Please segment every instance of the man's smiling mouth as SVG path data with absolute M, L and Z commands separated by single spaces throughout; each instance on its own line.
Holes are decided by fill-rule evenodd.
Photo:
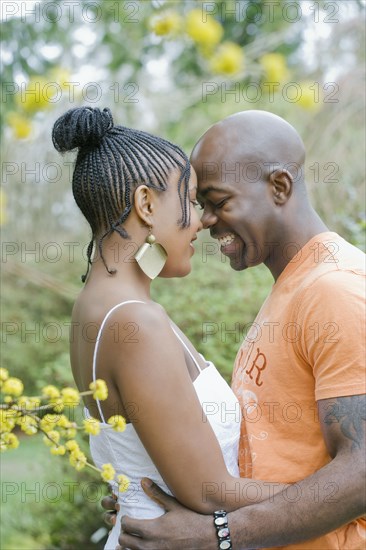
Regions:
M 220 246 L 224 247 L 230 244 L 234 241 L 235 237 L 235 235 L 231 233 L 227 234 L 224 234 L 226 235 L 216 237 L 220 245 Z

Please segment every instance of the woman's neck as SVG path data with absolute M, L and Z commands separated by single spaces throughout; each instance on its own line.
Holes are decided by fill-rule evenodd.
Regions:
M 119 236 L 116 238 L 109 238 L 103 245 L 103 259 L 100 257 L 99 250 L 94 255 L 86 282 L 85 288 L 101 284 L 106 285 L 119 295 L 133 295 L 133 297 L 141 297 L 141 299 L 150 300 L 150 291 L 151 281 L 140 268 L 134 257 L 138 249 L 137 245 L 129 241 L 123 241 Z

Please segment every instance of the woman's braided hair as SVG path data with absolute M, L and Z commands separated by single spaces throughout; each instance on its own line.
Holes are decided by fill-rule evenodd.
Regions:
M 102 244 L 104 239 L 115 231 L 123 238 L 130 237 L 122 226 L 131 211 L 135 189 L 142 184 L 160 191 L 166 190 L 169 173 L 176 167 L 181 171 L 178 183 L 178 193 L 182 210 L 181 227 L 187 227 L 190 223 L 190 210 L 188 206 L 188 185 L 190 177 L 190 164 L 186 155 L 179 147 L 168 141 L 145 132 L 121 126 L 114 126 L 111 111 L 106 107 L 102 112 L 99 108 L 82 107 L 69 110 L 56 121 L 53 128 L 52 138 L 55 148 L 62 153 L 78 149 L 72 182 L 73 194 L 77 204 L 90 225 L 92 232 L 92 238 L 87 248 L 88 266 L 86 274 L 81 277 L 84 283 L 89 270 L 94 243 L 99 235 L 98 245 L 101 258 L 109 274 L 116 271 L 108 269 L 102 253 Z

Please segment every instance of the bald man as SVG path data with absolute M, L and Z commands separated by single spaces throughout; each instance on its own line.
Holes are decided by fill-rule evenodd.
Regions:
M 337 235 L 329 231 L 310 204 L 304 182 L 305 146 L 294 128 L 281 118 L 266 112 L 246 111 L 229 117 L 210 128 L 196 144 L 190 159 L 198 175 L 198 196 L 203 208 L 202 223 L 219 242 L 233 269 L 239 271 L 264 263 L 272 273 L 275 283 L 236 356 L 232 385 L 241 404 L 242 420 L 239 460 L 241 477 L 293 485 L 268 499 L 227 514 L 231 542 L 220 542 L 212 517 L 197 514 L 185 508 L 146 480 L 142 483 L 145 491 L 165 508 L 167 514 L 155 520 L 139 520 L 123 517 L 120 549 L 211 550 L 217 548 L 244 549 L 282 547 L 294 550 L 365 549 L 365 520 L 360 518 L 365 512 L 365 413 L 364 254 Z

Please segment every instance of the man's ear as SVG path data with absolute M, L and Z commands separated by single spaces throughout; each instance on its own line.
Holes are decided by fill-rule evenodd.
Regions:
M 293 189 L 293 178 L 289 171 L 285 169 L 278 169 L 271 173 L 269 177 L 269 181 L 275 204 L 280 205 L 285 204 L 291 196 Z
M 153 192 L 150 188 L 145 185 L 141 185 L 136 188 L 134 194 L 134 198 L 133 202 L 135 211 L 137 215 L 143 223 L 144 225 L 151 226 L 154 209 L 155 197 Z

